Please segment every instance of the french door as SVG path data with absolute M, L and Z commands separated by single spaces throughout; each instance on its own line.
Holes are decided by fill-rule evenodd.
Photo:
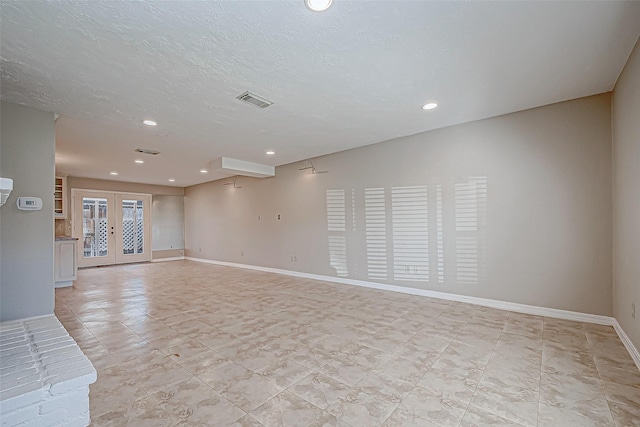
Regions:
M 151 227 L 150 218 L 151 196 L 147 194 L 120 193 L 72 189 L 73 212 L 72 216 L 73 236 L 79 238 L 77 259 L 79 267 L 96 266 L 151 261 Z

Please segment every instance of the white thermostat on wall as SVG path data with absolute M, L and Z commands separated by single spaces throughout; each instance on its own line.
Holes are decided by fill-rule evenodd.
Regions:
M 35 197 L 19 197 L 17 200 L 17 205 L 18 209 L 23 210 L 42 210 L 42 199 Z

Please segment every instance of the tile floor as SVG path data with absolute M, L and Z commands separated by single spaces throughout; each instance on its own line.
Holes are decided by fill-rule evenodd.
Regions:
M 98 370 L 98 379 L 90 391 L 92 425 L 101 426 L 331 426 L 358 427 L 391 426 L 640 426 L 640 372 L 611 327 L 538 317 L 465 304 L 186 261 L 177 261 L 81 270 L 74 287 L 56 290 L 56 314 Z

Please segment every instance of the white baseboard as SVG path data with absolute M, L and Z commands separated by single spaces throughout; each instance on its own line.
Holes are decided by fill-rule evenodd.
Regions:
M 640 368 L 640 353 L 633 343 L 624 331 L 621 326 L 615 318 L 614 320 L 613 326 L 621 340 L 624 345 L 634 361 L 639 370 Z
M 364 287 L 403 293 L 484 306 L 503 310 L 548 317 L 604 325 L 613 325 L 615 319 L 611 317 L 563 310 L 483 298 L 406 287 L 359 280 L 313 274 L 274 268 L 203 259 L 190 257 L 184 259 L 199 262 L 227 266 L 274 273 L 297 277 Z
M 48 314 L 35 316 L 25 318 L 21 318 L 8 320 L 4 320 L 0 322 L 0 326 L 5 326 L 12 323 L 17 322 L 22 322 L 51 317 L 58 317 L 54 314 L 56 313 L 50 313 L 52 314 Z
M 274 268 L 227 262 L 189 257 L 185 257 L 186 260 L 205 263 L 246 269 L 330 282 L 390 291 L 472 304 L 509 311 L 540 316 L 602 325 L 613 326 L 625 346 L 636 364 L 640 370 L 640 353 L 618 323 L 616 319 L 612 317 L 537 306 L 448 293 L 399 286 L 359 280 L 313 274 Z
M 152 259 L 151 262 L 161 262 L 170 261 L 185 260 L 185 258 L 184 256 L 181 256 L 177 257 L 172 257 L 162 258 Z

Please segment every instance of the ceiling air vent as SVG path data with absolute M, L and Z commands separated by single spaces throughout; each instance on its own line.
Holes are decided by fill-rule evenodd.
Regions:
M 246 91 L 240 95 L 235 98 L 261 108 L 267 108 L 274 103 L 261 97 L 248 91 Z
M 157 151 L 148 149 L 138 148 L 133 151 L 145 154 L 153 155 L 157 155 L 160 153 Z

